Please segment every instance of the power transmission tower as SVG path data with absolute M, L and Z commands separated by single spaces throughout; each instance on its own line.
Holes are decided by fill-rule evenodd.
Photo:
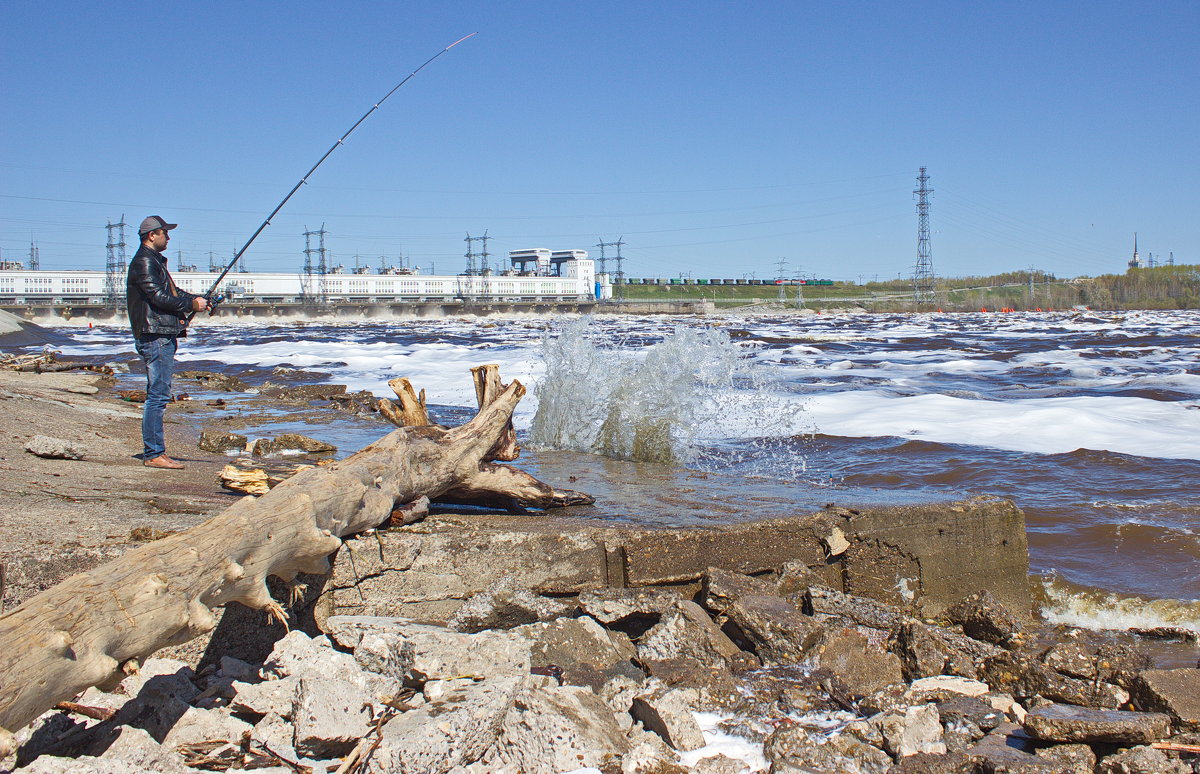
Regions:
M 122 214 L 119 224 L 113 224 L 109 220 L 106 227 L 108 232 L 106 274 L 105 286 L 106 304 L 107 308 L 116 309 L 121 305 L 125 296 L 124 287 L 121 281 L 127 263 L 125 234 L 124 230 L 127 225 Z M 116 232 L 116 241 L 114 241 L 114 232 Z
M 913 192 L 918 198 L 917 208 L 918 216 L 918 255 L 913 277 L 914 293 L 914 301 L 918 304 L 934 302 L 934 275 L 931 256 L 929 220 L 929 195 L 934 191 L 927 186 L 929 178 L 925 167 L 921 167 L 917 178 L 918 188 Z
M 778 270 L 776 277 L 778 281 L 778 301 L 781 305 L 786 303 L 786 286 L 784 281 L 786 280 L 786 270 L 787 258 L 781 258 L 777 263 Z
M 624 281 L 625 275 L 623 271 L 623 257 L 621 253 L 621 248 L 624 244 L 622 235 L 616 242 L 604 242 L 602 239 L 597 245 L 601 252 L 600 263 L 600 274 L 606 273 L 606 257 L 605 248 L 610 247 L 616 247 L 616 254 L 614 258 L 617 263 L 617 270 L 613 278 L 613 284 L 615 288 L 615 300 L 623 300 L 624 296 Z
M 466 273 L 470 275 L 477 273 L 482 274 L 489 269 L 489 264 L 488 259 L 490 254 L 487 250 L 487 242 L 490 238 L 485 228 L 484 234 L 479 237 L 472 237 L 468 232 L 464 241 L 468 242 L 468 247 L 466 255 L 467 262 Z M 482 246 L 482 252 L 478 253 L 473 252 L 473 242 L 480 242 Z M 476 268 L 476 258 L 479 258 L 478 273 Z
M 40 271 L 40 256 L 39 249 L 36 244 L 31 238 L 28 266 L 29 270 L 34 271 Z
M 323 224 L 318 231 L 306 230 L 303 234 L 305 238 L 305 250 L 304 275 L 302 281 L 302 299 L 304 303 L 322 306 L 327 302 L 326 281 L 326 275 L 328 271 L 327 255 L 324 238 L 327 233 Z M 313 236 L 318 236 L 318 247 L 314 249 L 311 242 Z M 317 265 L 314 267 L 312 258 L 314 253 L 317 254 Z M 316 286 L 314 289 L 314 274 L 316 278 Z

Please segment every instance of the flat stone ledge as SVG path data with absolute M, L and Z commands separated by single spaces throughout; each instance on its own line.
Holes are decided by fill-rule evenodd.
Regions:
M 1129 746 L 1151 743 L 1170 735 L 1170 717 L 1161 713 L 1153 713 L 1094 709 L 1062 704 L 1053 704 L 1031 710 L 1027 714 L 1023 724 L 1025 730 L 1037 739 L 1058 742 L 1107 743 Z

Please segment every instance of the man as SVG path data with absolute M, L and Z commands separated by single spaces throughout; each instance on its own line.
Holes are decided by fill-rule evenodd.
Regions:
M 186 335 L 184 320 L 191 311 L 204 311 L 208 307 L 206 299 L 178 289 L 170 276 L 164 251 L 170 239 L 168 232 L 178 225 L 166 223 L 160 216 L 149 216 L 143 220 L 139 229 L 141 244 L 130 264 L 127 277 L 127 312 L 137 350 L 146 365 L 147 385 L 142 424 L 144 450 L 141 457 L 146 467 L 165 469 L 183 469 L 184 465 L 166 455 L 163 427 L 163 414 L 171 396 L 173 369 L 178 337 Z

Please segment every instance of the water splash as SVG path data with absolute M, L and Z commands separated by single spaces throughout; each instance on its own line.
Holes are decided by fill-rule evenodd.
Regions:
M 727 333 L 718 329 L 678 328 L 659 343 L 632 350 L 618 342 L 603 342 L 597 326 L 587 317 L 564 325 L 557 335 L 547 334 L 542 345 L 547 374 L 537 387 L 538 409 L 531 426 L 530 441 L 540 447 L 597 453 L 612 458 L 673 464 L 694 461 L 705 428 L 715 426 L 731 391 L 756 388 L 757 376 L 752 370 L 752 349 L 732 343 Z
M 1170 599 L 1149 599 L 1135 595 L 1124 595 L 1073 584 L 1054 573 L 1048 573 L 1041 578 L 1040 590 L 1043 601 L 1042 613 L 1049 622 L 1100 630 L 1153 629 L 1162 627 L 1192 631 L 1200 636 L 1200 600 Z

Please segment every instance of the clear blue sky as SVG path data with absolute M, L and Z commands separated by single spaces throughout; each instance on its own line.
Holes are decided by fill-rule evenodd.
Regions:
M 415 264 L 451 274 L 464 268 L 465 234 L 489 232 L 494 261 L 517 247 L 584 248 L 623 236 L 629 276 L 771 277 L 784 257 L 788 272 L 850 280 L 911 274 L 916 254 L 915 176 L 922 165 L 931 175 L 932 254 L 936 273 L 961 276 L 1035 267 L 1067 276 L 1123 271 L 1137 230 L 1142 254 L 1200 264 L 1200 81 L 1200 2 L 703 2 L 39 2 L 8 0 L 1 5 L 0 248 L 5 259 L 23 259 L 36 239 L 44 268 L 103 268 L 106 220 L 136 223 L 152 212 L 180 223 L 168 252 L 204 266 L 210 249 L 225 261 L 325 149 L 405 74 L 464 33 L 480 33 L 436 61 L 383 105 L 318 171 L 246 254 L 251 270 L 295 271 L 302 263 L 303 231 L 325 225 L 334 262 L 394 260 L 401 250 Z

